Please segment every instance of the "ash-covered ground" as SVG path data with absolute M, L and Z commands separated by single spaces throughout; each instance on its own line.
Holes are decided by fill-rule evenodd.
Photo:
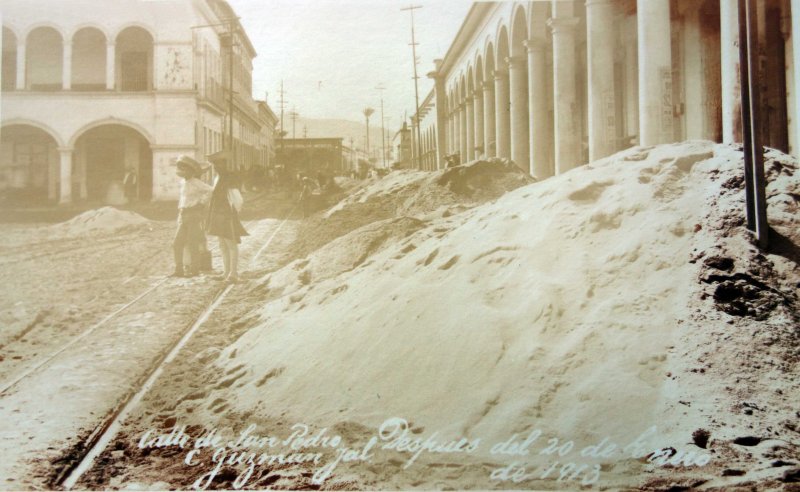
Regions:
M 247 225 L 252 234 L 242 245 L 244 283 L 236 285 L 159 378 L 78 486 L 90 489 L 488 489 L 792 489 L 800 478 L 800 380 L 798 374 L 800 323 L 800 176 L 795 160 L 772 150 L 766 156 L 772 248 L 761 253 L 744 225 L 742 154 L 739 149 L 707 142 L 690 142 L 646 148 L 636 147 L 537 184 L 503 161 L 482 162 L 433 173 L 395 172 L 381 179 L 346 184 L 340 201 L 300 220 L 292 203 L 275 196 L 250 197 Z M 2 307 L 0 381 L 12 381 L 96 323 L 98 328 L 0 396 L 1 488 L 55 488 L 100 422 L 219 293 L 221 286 L 207 277 L 163 280 L 170 268 L 172 223 L 104 208 L 56 225 L 5 225 L 0 244 L 0 268 L 7 285 Z M 102 320 L 151 287 L 154 291 L 107 323 Z M 159 434 L 179 441 L 160 446 Z

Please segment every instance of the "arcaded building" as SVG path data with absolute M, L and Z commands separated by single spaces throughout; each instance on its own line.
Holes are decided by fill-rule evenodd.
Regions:
M 0 193 L 17 194 L 35 203 L 76 201 L 119 202 L 125 176 L 136 173 L 136 198 L 143 200 L 174 199 L 178 191 L 173 162 L 179 154 L 199 157 L 229 146 L 229 73 L 233 72 L 233 142 L 238 166 L 245 170 L 267 165 L 274 153 L 275 113 L 252 99 L 252 60 L 257 54 L 228 3 L 220 0 L 2 0 L 2 132 L 0 136 Z
M 463 163 L 482 155 L 508 157 L 540 180 L 634 145 L 647 145 L 701 138 L 721 142 L 741 142 L 737 0 L 548 0 L 528 2 L 475 2 L 443 59 L 435 60 L 433 100 L 434 109 L 423 106 L 419 116 L 423 167 L 432 167 L 425 155 L 436 154 L 436 167 L 443 167 L 445 155 L 456 154 Z M 765 145 L 796 155 L 800 155 L 800 111 L 795 97 L 800 87 L 800 44 L 791 27 L 800 23 L 800 0 L 758 0 L 759 36 L 762 73 L 760 102 Z

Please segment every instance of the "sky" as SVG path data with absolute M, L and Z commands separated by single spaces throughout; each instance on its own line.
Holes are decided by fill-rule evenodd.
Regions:
M 411 13 L 400 9 L 411 4 L 410 0 L 228 0 L 241 20 L 258 54 L 254 61 L 253 80 L 254 96 L 261 100 L 268 92 L 268 102 L 275 112 L 279 113 L 280 86 L 283 79 L 287 113 L 294 109 L 302 118 L 329 118 L 363 121 L 363 109 L 370 106 L 376 110 L 369 123 L 379 125 L 381 92 L 375 88 L 383 83 L 384 112 L 387 128 L 399 129 L 404 114 L 412 115 L 415 107 L 411 42 Z M 434 69 L 433 59 L 444 57 L 471 5 L 469 0 L 412 0 L 423 8 L 414 11 L 417 48 L 420 104 L 434 85 L 426 74 Z

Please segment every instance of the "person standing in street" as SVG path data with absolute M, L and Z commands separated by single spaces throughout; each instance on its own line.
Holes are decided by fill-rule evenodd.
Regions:
M 199 269 L 200 251 L 204 242 L 204 234 L 202 228 L 205 205 L 208 201 L 212 190 L 210 186 L 199 179 L 205 169 L 196 160 L 186 155 L 181 155 L 176 162 L 176 173 L 181 179 L 181 186 L 178 205 L 178 225 L 173 244 L 175 269 L 172 275 L 176 277 L 197 276 Z M 185 247 L 190 253 L 190 265 L 188 271 L 184 271 L 183 257 Z
M 207 233 L 218 237 L 223 259 L 224 271 L 220 279 L 230 283 L 236 283 L 238 279 L 238 245 L 241 241 L 241 237 L 249 235 L 241 223 L 238 216 L 243 203 L 236 174 L 231 170 L 231 152 L 223 150 L 208 156 L 208 160 L 212 163 L 217 174 L 216 180 L 211 195 L 207 225 Z
M 123 182 L 124 193 L 128 203 L 132 203 L 136 201 L 138 197 L 138 178 L 137 173 L 135 168 L 129 168 L 126 173 L 124 177 Z

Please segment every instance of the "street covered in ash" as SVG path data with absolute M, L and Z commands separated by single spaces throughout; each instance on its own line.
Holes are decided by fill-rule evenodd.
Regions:
M 766 154 L 768 204 L 775 242 L 769 254 L 760 253 L 742 224 L 742 156 L 737 148 L 707 141 L 632 148 L 540 183 L 502 160 L 482 161 L 434 172 L 398 171 L 366 180 L 339 180 L 339 190 L 305 220 L 282 191 L 246 193 L 243 222 L 250 233 L 241 243 L 240 282 L 229 287 L 207 275 L 171 279 L 174 221 L 148 210 L 92 209 L 61 223 L 5 223 L 0 234 L 0 275 L 9 287 L 2 300 L 0 343 L 0 489 L 61 488 L 102 434 L 109 438 L 73 486 L 82 489 L 532 489 L 705 487 L 719 490 L 740 485 L 779 488 L 796 481 L 798 455 L 799 211 L 800 176 L 796 160 L 773 150 Z M 157 367 L 160 373 L 114 426 L 109 424 Z M 172 358 L 166 356 L 189 329 L 197 328 Z M 221 270 L 218 250 L 212 247 L 216 271 Z

